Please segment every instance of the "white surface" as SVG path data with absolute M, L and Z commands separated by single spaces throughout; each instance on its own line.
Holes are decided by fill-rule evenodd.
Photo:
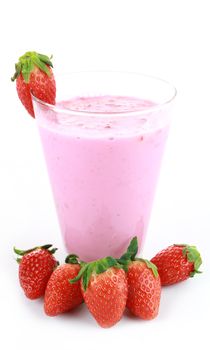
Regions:
M 79 349 L 136 348 L 153 349 L 198 348 L 207 349 L 210 305 L 210 258 L 209 254 L 210 234 L 210 182 L 209 152 L 210 146 L 209 68 L 210 56 L 208 51 L 210 24 L 209 20 L 208 1 L 149 1 L 61 1 L 57 2 L 45 1 L 28 2 L 24 0 L 14 1 L 9 0 L 1 4 L 0 15 L 1 49 L 0 66 L 1 116 L 0 141 L 0 231 L 0 275 L 1 345 L 6 349 L 36 349 L 48 346 L 52 349 Z M 9 80 L 14 68 L 14 61 L 27 50 L 34 50 L 54 55 L 54 65 L 64 71 L 102 69 L 133 70 L 156 75 L 171 81 L 179 89 L 173 123 L 164 160 L 149 230 L 144 250 L 144 256 L 149 258 L 160 249 L 174 242 L 195 244 L 202 251 L 204 273 L 176 286 L 163 289 L 159 316 L 153 321 L 146 322 L 125 316 L 121 322 L 113 328 L 105 330 L 99 328 L 83 306 L 71 314 L 51 319 L 43 314 L 42 301 L 31 302 L 25 298 L 18 284 L 17 268 L 12 251 L 13 244 L 23 249 L 41 243 L 51 243 L 60 248 L 57 256 L 62 259 L 66 253 L 62 244 L 40 144 L 34 120 L 27 115 L 17 99 L 14 86 Z

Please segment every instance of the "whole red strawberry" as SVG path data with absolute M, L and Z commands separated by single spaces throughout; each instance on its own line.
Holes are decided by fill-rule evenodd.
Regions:
M 127 272 L 128 291 L 127 306 L 131 313 L 138 317 L 143 319 L 148 320 L 155 318 L 158 314 L 161 294 L 161 284 L 157 269 L 155 265 L 149 261 L 144 259 L 137 258 L 135 257 L 138 251 L 138 244 L 137 239 L 135 236 L 130 243 L 126 253 L 117 261 L 123 265 Z
M 48 281 L 53 271 L 58 263 L 52 254 L 56 251 L 56 248 L 49 249 L 53 245 L 45 245 L 40 247 L 36 247 L 32 249 L 26 250 L 19 250 L 14 248 L 15 253 L 23 258 L 18 257 L 17 260 L 19 264 L 19 278 L 20 284 L 23 289 L 26 296 L 30 299 L 36 299 L 44 295 L 45 289 Z
M 127 283 L 125 271 L 120 266 L 115 259 L 111 257 L 107 257 L 87 264 L 84 264 L 77 277 L 69 282 L 74 283 L 81 278 L 81 288 L 84 300 L 89 310 L 100 326 L 105 328 L 110 327 L 117 323 L 121 319 L 126 305 L 127 295 Z
M 190 277 L 193 277 L 196 273 L 200 273 L 199 268 L 202 262 L 200 254 L 197 250 L 195 246 L 185 245 L 178 245 L 174 244 L 176 245 L 172 245 L 158 253 L 158 254 L 150 260 L 157 266 L 161 281 L 161 285 L 169 285 L 174 284 L 178 282 L 183 281 Z
M 129 263 L 127 275 L 128 287 L 128 291 L 127 308 L 136 316 L 143 319 L 148 320 L 155 318 L 158 314 L 160 301 L 161 291 L 161 284 L 159 275 L 158 275 L 156 267 L 152 263 L 147 260 L 141 259 L 137 259 Z
M 79 281 L 74 284 L 69 284 L 69 279 L 75 278 L 78 274 L 81 268 L 78 262 L 76 255 L 69 255 L 65 261 L 67 263 L 57 267 L 53 272 L 49 280 L 45 291 L 44 306 L 45 313 L 49 316 L 55 316 L 62 313 L 69 311 L 77 306 L 83 302 L 83 298 L 82 295 Z
M 56 86 L 53 73 L 51 67 L 53 67 L 52 63 L 49 57 L 35 52 L 27 52 L 22 56 L 20 57 L 18 63 L 15 64 L 15 74 L 11 79 L 12 81 L 16 80 L 16 86 L 18 95 L 22 103 L 32 117 L 35 117 L 33 106 L 32 102 L 31 93 L 36 97 L 41 100 L 50 104 L 55 104 Z

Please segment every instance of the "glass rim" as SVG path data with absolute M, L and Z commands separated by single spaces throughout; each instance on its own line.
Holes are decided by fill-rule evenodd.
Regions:
M 93 111 L 77 111 L 73 109 L 60 107 L 46 102 L 38 98 L 34 95 L 32 90 L 30 91 L 32 100 L 54 112 L 61 114 L 66 114 L 78 116 L 90 116 L 95 117 L 93 116 L 107 117 L 107 115 L 110 117 L 122 116 L 124 117 L 129 116 L 129 117 L 133 116 L 137 116 L 144 115 L 148 113 L 152 113 L 170 105 L 174 100 L 177 95 L 177 90 L 173 84 L 164 79 L 154 76 L 142 73 L 137 72 L 125 71 L 119 71 L 103 70 L 97 71 L 79 71 L 63 73 L 56 76 L 60 78 L 64 77 L 89 74 L 116 74 L 134 76 L 141 77 L 162 83 L 169 87 L 173 92 L 169 98 L 162 102 L 148 107 L 142 108 L 138 110 L 132 111 L 111 112 L 105 113 L 107 112 Z

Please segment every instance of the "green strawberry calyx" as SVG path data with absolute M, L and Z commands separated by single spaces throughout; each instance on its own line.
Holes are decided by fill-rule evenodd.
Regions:
M 27 250 L 23 250 L 17 249 L 15 246 L 13 249 L 14 251 L 18 256 L 16 260 L 19 264 L 20 263 L 23 256 L 26 255 L 31 252 L 37 250 L 43 249 L 47 250 L 50 254 L 54 254 L 57 250 L 57 248 L 52 248 L 52 244 L 44 244 L 46 245 L 38 246 Z
M 145 263 L 148 268 L 152 270 L 154 276 L 157 277 L 158 277 L 158 271 L 156 265 L 154 264 L 150 261 L 146 259 L 138 258 L 136 256 L 138 252 L 138 241 L 137 237 L 135 237 L 131 240 L 126 252 L 118 259 L 117 260 L 118 262 L 123 268 L 127 273 L 128 269 L 130 263 L 135 261 L 139 261 Z
M 186 258 L 188 262 L 190 262 L 194 264 L 194 270 L 190 273 L 190 277 L 192 277 L 197 273 L 201 273 L 201 271 L 199 271 L 199 269 L 202 263 L 202 259 L 200 254 L 196 247 L 197 246 L 193 246 L 185 244 L 181 245 L 175 244 L 175 246 L 182 246 L 183 248 L 182 252 L 184 257 Z
M 79 264 L 81 263 L 78 256 L 74 254 L 70 254 L 66 257 L 65 262 L 65 263 L 70 264 Z
M 128 267 L 131 262 L 136 260 L 136 256 L 138 252 L 138 240 L 136 236 L 132 238 L 126 252 L 118 259 L 117 260 L 120 265 L 121 263 L 121 265 L 126 272 L 128 271 Z
M 117 260 L 110 256 L 88 263 L 81 262 L 81 268 L 77 276 L 73 279 L 69 280 L 70 283 L 73 284 L 81 279 L 84 291 L 86 291 L 89 285 L 90 279 L 93 273 L 94 274 L 98 275 L 106 272 L 109 268 L 113 267 L 117 268 L 122 269 L 121 265 L 117 262 Z
M 19 61 L 15 64 L 15 72 L 12 78 L 10 79 L 13 81 L 22 73 L 23 78 L 25 82 L 25 83 L 29 83 L 30 79 L 30 76 L 36 66 L 38 68 L 49 76 L 50 76 L 49 66 L 53 68 L 52 61 L 51 63 L 52 55 L 51 57 L 45 56 L 47 55 L 40 54 L 34 51 L 27 51 L 23 56 L 19 57 Z
M 120 261 L 123 263 L 123 262 L 129 260 L 133 260 L 131 261 L 135 260 L 135 258 L 138 252 L 138 241 L 137 237 L 133 237 L 132 240 L 131 240 L 126 252 L 117 260 Z
M 148 268 L 152 270 L 154 277 L 157 278 L 159 274 L 158 275 L 158 270 L 155 264 L 150 261 L 146 259 L 136 258 L 135 261 L 140 261 L 145 263 Z

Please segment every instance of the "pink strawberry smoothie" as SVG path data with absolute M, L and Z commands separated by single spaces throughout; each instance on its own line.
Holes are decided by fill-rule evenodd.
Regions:
M 141 247 L 148 225 L 164 147 L 168 132 L 168 118 L 161 109 L 155 111 L 155 103 L 134 97 L 116 96 L 97 96 L 93 97 L 78 97 L 58 103 L 55 111 L 37 111 L 38 124 L 50 179 L 61 229 L 68 251 L 78 254 L 82 260 L 89 261 L 109 255 L 119 257 L 126 249 L 130 240 L 134 236 L 138 236 Z M 60 111 L 63 107 L 67 112 Z

